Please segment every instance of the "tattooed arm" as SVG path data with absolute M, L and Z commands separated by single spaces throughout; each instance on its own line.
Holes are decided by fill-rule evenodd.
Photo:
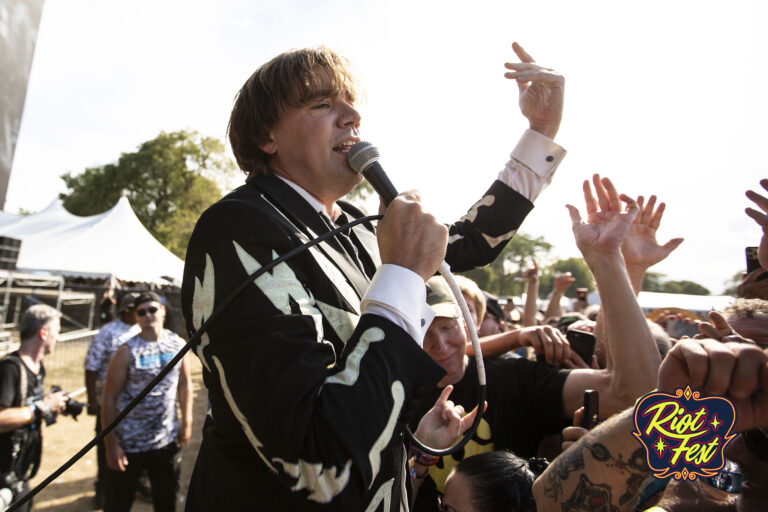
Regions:
M 629 408 L 597 427 L 560 455 L 534 483 L 533 490 L 539 512 L 552 510 L 560 512 L 579 511 L 604 511 L 608 512 L 631 511 L 643 481 L 650 471 L 646 463 L 645 452 L 631 433 L 633 429 L 633 408 Z

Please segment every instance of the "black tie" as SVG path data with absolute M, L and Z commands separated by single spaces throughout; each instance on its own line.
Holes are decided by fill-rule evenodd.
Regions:
M 345 230 L 335 235 L 336 240 L 340 243 L 345 251 L 361 272 L 365 274 L 363 266 L 358 256 L 358 249 L 353 242 L 349 235 L 349 230 Z M 328 225 L 331 230 L 336 229 L 350 222 L 346 214 L 342 212 L 335 221 L 331 221 L 325 214 L 321 214 L 321 216 Z

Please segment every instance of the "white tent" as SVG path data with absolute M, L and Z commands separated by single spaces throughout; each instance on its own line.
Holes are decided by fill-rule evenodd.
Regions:
M 134 213 L 127 199 L 123 196 L 113 208 L 99 215 L 84 217 L 75 216 L 65 210 L 60 199 L 54 200 L 47 208 L 35 214 L 17 217 L 4 225 L 0 221 L 0 235 L 22 240 L 17 267 L 24 271 L 46 271 L 54 274 L 105 278 L 112 275 L 122 280 L 142 282 L 166 283 L 170 280 L 181 281 L 184 262 L 165 248 L 146 230 Z

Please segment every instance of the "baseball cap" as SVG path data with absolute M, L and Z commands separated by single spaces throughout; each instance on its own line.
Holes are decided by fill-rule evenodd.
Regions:
M 118 312 L 121 313 L 127 310 L 134 308 L 135 301 L 139 294 L 135 292 L 128 292 L 123 295 L 120 300 L 118 307 Z
M 440 276 L 435 276 L 426 281 L 427 293 L 427 304 L 431 306 L 437 317 L 459 318 L 460 314 L 460 310 L 451 291 L 451 290 L 444 278 Z
M 487 292 L 484 292 L 486 303 L 486 312 L 489 312 L 499 320 L 503 321 L 507 318 L 502 308 L 498 302 L 498 298 L 495 296 Z
M 161 304 L 163 304 L 161 297 L 157 293 L 150 291 L 144 291 L 136 297 L 134 303 L 134 307 L 138 307 L 142 303 L 155 301 Z

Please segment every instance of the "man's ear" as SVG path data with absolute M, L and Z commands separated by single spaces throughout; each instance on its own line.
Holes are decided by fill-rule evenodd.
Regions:
M 270 132 L 268 141 L 258 145 L 259 149 L 265 153 L 269 155 L 274 155 L 277 150 L 277 145 L 271 133 Z

